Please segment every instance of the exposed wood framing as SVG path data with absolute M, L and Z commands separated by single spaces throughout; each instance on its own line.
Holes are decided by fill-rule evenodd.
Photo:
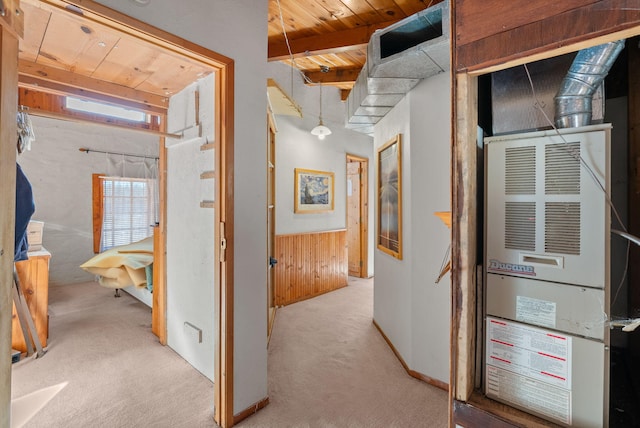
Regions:
M 334 69 L 330 69 L 326 72 L 320 71 L 308 71 L 304 73 L 309 80 L 315 83 L 324 83 L 328 84 L 341 83 L 347 83 L 354 84 L 360 72 L 361 68 L 336 68 Z
M 475 334 L 475 304 L 477 227 L 481 227 L 477 222 L 476 214 L 477 204 L 483 201 L 476 201 L 477 191 L 476 141 L 477 113 L 477 78 L 458 73 L 455 80 L 455 110 L 454 133 L 455 137 L 452 156 L 453 161 L 452 170 L 453 179 L 452 204 L 453 211 L 452 220 L 452 246 L 451 250 L 453 297 L 452 320 L 452 362 L 453 378 L 452 382 L 455 399 L 466 401 L 470 396 L 474 388 Z
M 61 115 L 68 116 L 72 120 L 88 120 L 92 122 L 100 122 L 104 124 L 114 124 L 129 128 L 134 128 L 144 130 L 160 131 L 159 121 L 159 115 L 150 115 L 149 122 L 139 122 L 116 118 L 108 116 L 67 109 L 65 105 L 65 96 L 40 92 L 25 88 L 19 88 L 19 106 L 26 106 L 29 110 L 45 112 L 49 112 Z
M 101 94 L 94 93 L 84 89 L 71 87 L 62 83 L 44 82 L 37 78 L 29 76 L 21 76 L 19 84 L 20 87 L 36 91 L 46 92 L 63 96 L 72 96 L 107 103 L 114 104 L 130 108 L 147 112 L 153 114 L 163 114 L 167 109 L 152 106 L 142 103 Z
M 344 52 L 365 47 L 374 31 L 380 29 L 385 28 L 399 21 L 398 19 L 364 26 L 312 36 L 294 39 L 290 39 L 291 54 L 296 58 L 305 56 Z M 268 47 L 268 60 L 271 61 L 289 59 L 290 55 L 285 41 L 278 38 L 278 40 L 270 40 Z
M 23 38 L 24 32 L 24 14 L 20 6 L 20 0 L 2 0 L 2 6 L 5 12 L 0 15 L 0 25 L 13 36 L 17 38 Z
M 64 70 L 21 60 L 19 66 L 20 86 L 35 86 L 41 91 L 67 94 L 125 105 L 148 112 L 161 113 L 165 112 L 168 106 L 168 97 L 157 95 L 116 84 L 84 76 Z
M 132 131 L 150 134 L 178 139 L 182 137 L 180 134 L 175 134 L 158 131 L 151 129 L 147 129 L 112 123 L 97 121 L 87 118 L 60 113 L 57 113 L 44 110 L 34 109 L 30 109 L 28 113 L 34 116 L 46 117 L 54 119 L 76 122 L 83 123 L 90 123 L 96 125 L 124 129 Z
M 11 405 L 11 359 L 7 357 L 11 354 L 12 294 L 14 252 L 16 183 L 16 142 L 17 124 L 16 120 L 17 110 L 17 77 L 18 41 L 15 30 L 10 31 L 6 22 L 0 20 L 0 124 L 0 192 L 0 351 L 0 390 L 0 426 L 5 427 L 10 426 Z
M 637 0 L 569 0 L 565 2 L 516 0 L 509 2 L 508 10 L 500 0 L 493 0 L 489 3 L 470 0 L 457 0 L 457 15 L 456 36 L 463 39 L 457 43 L 455 69 L 459 71 L 480 72 L 484 73 L 575 51 L 578 45 L 589 45 L 588 40 L 598 38 L 603 43 L 629 37 L 637 33 L 634 27 L 640 26 L 640 17 Z M 498 8 L 502 12 L 498 14 L 493 13 L 488 20 L 483 19 Z

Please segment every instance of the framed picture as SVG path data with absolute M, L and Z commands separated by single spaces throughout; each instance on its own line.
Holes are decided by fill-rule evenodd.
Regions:
M 294 213 L 298 213 L 302 214 L 309 213 L 319 213 L 334 211 L 334 173 L 314 170 L 295 168 Z
M 402 260 L 402 211 L 401 135 L 400 133 L 377 150 L 377 195 L 378 199 L 377 238 L 377 248 L 394 257 Z

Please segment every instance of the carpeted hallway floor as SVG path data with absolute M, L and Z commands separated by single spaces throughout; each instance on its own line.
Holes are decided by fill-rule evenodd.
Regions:
M 25 427 L 213 427 L 213 384 L 169 348 L 160 346 L 150 331 L 150 309 L 124 293 L 121 299 L 113 299 L 113 292 L 94 283 L 54 287 L 50 288 L 50 335 L 48 352 L 43 358 L 23 360 L 13 366 L 12 393 L 14 398 L 65 381 L 70 383 Z M 274 428 L 293 427 L 367 427 L 445 427 L 447 423 L 447 393 L 408 376 L 372 323 L 373 281 L 350 279 L 349 287 L 279 309 L 269 349 L 269 405 L 237 426 Z
M 372 323 L 373 299 L 373 280 L 349 278 L 349 286 L 327 294 L 278 309 L 269 349 L 268 374 L 270 405 L 237 426 L 245 428 L 254 427 L 310 427 L 390 428 L 447 427 L 447 392 L 410 377 Z

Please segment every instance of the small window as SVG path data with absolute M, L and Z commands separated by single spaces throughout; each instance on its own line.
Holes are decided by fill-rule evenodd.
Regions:
M 66 97 L 66 108 L 72 110 L 95 114 L 98 114 L 115 118 L 138 122 L 148 122 L 148 117 L 146 113 L 139 111 L 113 105 L 71 97 Z
M 155 180 L 151 179 L 122 178 L 118 177 L 105 177 L 99 176 L 100 188 L 97 196 L 94 192 L 94 209 L 99 210 L 94 214 L 94 218 L 100 218 L 99 235 L 94 243 L 94 251 L 99 241 L 99 253 L 113 247 L 127 244 L 141 240 L 153 234 L 153 226 L 156 221 L 156 215 Z

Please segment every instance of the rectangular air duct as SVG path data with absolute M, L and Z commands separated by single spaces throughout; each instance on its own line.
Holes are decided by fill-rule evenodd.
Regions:
M 372 36 L 367 47 L 367 61 L 359 75 L 347 101 L 347 120 L 346 127 L 364 133 L 372 133 L 374 124 L 383 117 L 421 80 L 448 70 L 450 66 L 449 29 L 449 15 L 448 0 L 428 8 L 384 29 L 376 31 Z

